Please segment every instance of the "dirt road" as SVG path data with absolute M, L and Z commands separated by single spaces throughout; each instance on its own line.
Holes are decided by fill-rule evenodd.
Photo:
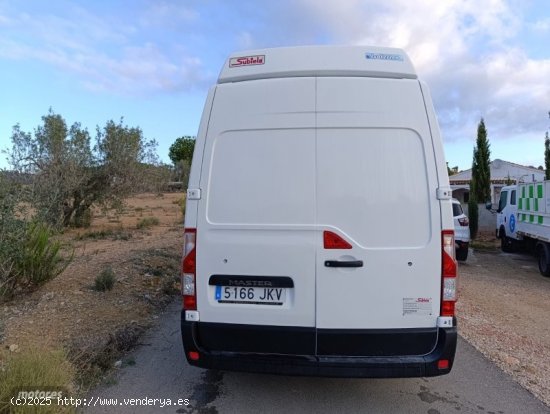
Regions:
M 459 331 L 462 336 L 512 377 L 550 406 L 550 278 L 544 278 L 539 273 L 535 259 L 531 256 L 523 254 L 507 254 L 494 250 L 485 252 L 473 252 L 466 263 L 459 265 L 459 298 L 458 309 Z

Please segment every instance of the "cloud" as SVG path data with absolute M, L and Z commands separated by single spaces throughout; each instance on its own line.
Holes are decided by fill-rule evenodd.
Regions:
M 203 73 L 201 59 L 183 56 L 176 60 L 170 59 L 152 43 L 137 47 L 128 47 L 123 50 L 120 56 L 115 59 L 106 55 L 92 56 L 95 61 L 92 72 L 86 73 L 88 80 L 86 85 L 91 89 L 105 91 L 118 90 L 130 95 L 142 92 L 173 91 L 189 90 L 202 84 L 205 80 L 201 74 Z M 85 56 L 78 65 L 78 69 L 84 69 L 89 68 Z
M 66 11 L 60 14 L 20 12 L 13 12 L 3 19 L 10 22 L 10 29 L 0 40 L 0 56 L 6 59 L 29 60 L 38 60 L 53 66 L 64 72 L 74 74 L 87 89 L 127 95 L 138 95 L 186 90 L 203 87 L 205 82 L 211 82 L 211 75 L 204 70 L 202 60 L 186 52 L 184 47 L 175 42 L 167 46 L 157 44 L 154 32 L 137 27 L 136 24 L 145 24 L 143 19 L 136 19 L 137 23 L 131 23 L 132 19 L 122 20 L 116 15 L 101 15 L 70 4 L 66 4 Z M 150 18 L 148 25 L 160 25 L 160 20 L 169 16 L 171 20 L 195 18 L 193 14 L 182 11 L 178 14 L 162 3 L 156 3 L 145 12 Z
M 421 1 L 397 0 L 389 2 L 385 0 L 340 0 L 336 2 L 320 2 L 313 0 L 301 0 L 299 7 L 291 10 L 316 22 L 315 32 L 321 26 L 327 33 L 332 43 L 391 46 L 404 48 L 411 57 L 420 76 L 428 82 L 432 93 L 445 139 L 451 141 L 469 139 L 473 142 L 480 117 L 484 116 L 492 139 L 510 139 L 520 134 L 539 134 L 547 128 L 547 112 L 550 107 L 550 59 L 531 58 L 528 53 L 528 45 L 522 43 L 521 33 L 525 25 L 523 3 L 500 0 L 486 0 L 481 2 L 472 0 L 425 0 Z M 536 27 L 541 30 L 546 28 L 546 20 L 540 20 Z M 291 20 L 299 18 L 290 16 Z
M 550 32 L 550 18 L 545 18 L 547 19 L 543 19 L 535 21 L 532 26 L 532 30 L 539 33 L 544 34 Z
M 197 21 L 200 15 L 198 11 L 189 7 L 187 7 L 181 2 L 160 1 L 156 0 L 150 2 L 147 7 L 141 15 L 138 22 L 144 27 L 157 26 L 176 28 L 185 28 L 190 23 Z

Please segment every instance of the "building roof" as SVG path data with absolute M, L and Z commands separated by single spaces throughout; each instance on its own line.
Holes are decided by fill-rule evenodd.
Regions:
M 496 159 L 490 162 L 490 168 L 491 182 L 495 184 L 505 183 L 509 178 L 518 181 L 542 181 L 545 174 L 543 170 L 525 166 L 507 161 Z M 460 172 L 449 177 L 451 184 L 465 184 L 471 180 L 472 170 L 468 169 Z

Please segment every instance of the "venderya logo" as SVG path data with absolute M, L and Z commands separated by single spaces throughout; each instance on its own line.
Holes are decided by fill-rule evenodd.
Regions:
M 365 57 L 367 58 L 365 59 L 387 60 L 392 61 L 402 61 L 404 60 L 402 55 L 396 54 L 373 53 L 372 53 L 366 53 Z
M 248 56 L 231 58 L 229 62 L 229 67 L 235 67 L 253 65 L 263 65 L 265 62 L 265 55 L 258 55 L 254 56 Z

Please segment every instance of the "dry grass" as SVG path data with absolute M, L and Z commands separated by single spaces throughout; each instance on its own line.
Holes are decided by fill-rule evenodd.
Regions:
M 10 399 L 17 395 L 19 391 L 43 390 L 48 391 L 60 391 L 68 398 L 73 391 L 74 377 L 74 368 L 68 361 L 64 352 L 60 350 L 52 350 L 41 347 L 31 347 L 19 352 L 13 352 L 7 355 L 3 369 L 0 373 L 0 412 L 21 413 L 70 413 L 75 411 L 73 407 L 57 406 L 57 399 L 53 400 L 50 406 L 30 406 L 26 405 L 18 406 L 11 405 Z
M 138 221 L 137 225 L 135 226 L 139 229 L 142 229 L 149 228 L 154 226 L 159 225 L 160 221 L 157 217 L 151 217 L 153 216 L 149 217 L 145 217 Z

